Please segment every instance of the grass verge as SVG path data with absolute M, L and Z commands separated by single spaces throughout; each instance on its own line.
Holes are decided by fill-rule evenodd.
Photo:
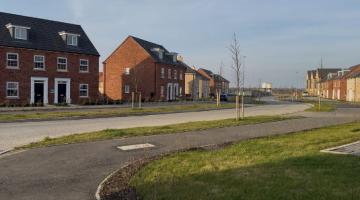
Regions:
M 312 107 L 305 110 L 305 111 L 312 112 L 331 112 L 335 110 L 336 108 L 336 102 L 332 102 L 328 101 L 330 102 L 324 101 L 326 102 L 321 102 L 320 106 L 320 110 L 319 107 L 319 103 L 316 101 L 305 101 L 305 103 L 311 103 L 313 105 Z
M 295 117 L 275 116 L 259 116 L 255 117 L 248 117 L 243 120 L 239 121 L 232 119 L 193 122 L 170 125 L 164 126 L 144 127 L 123 129 L 109 129 L 101 131 L 77 134 L 55 138 L 50 138 L 48 137 L 43 140 L 39 142 L 29 143 L 31 144 L 16 148 L 19 149 L 35 148 L 44 147 L 65 144 L 85 142 L 126 137 L 153 135 L 154 135 L 192 131 L 204 130 L 209 129 L 243 125 L 270 122 L 285 120 L 294 118 Z
M 112 109 L 106 108 L 87 111 L 57 111 L 35 112 L 30 112 L 28 113 L 24 112 L 20 114 L 14 114 L 8 113 L 4 114 L 0 114 L 0 122 L 7 122 L 27 120 L 50 120 L 61 119 L 76 118 L 99 117 L 109 117 L 116 116 L 121 117 L 121 116 L 144 115 L 162 113 L 169 113 L 191 111 L 196 111 L 209 110 L 220 109 L 235 108 L 235 104 L 229 103 L 227 104 L 221 104 L 220 108 L 213 104 L 202 104 L 180 105 L 175 105 L 156 107 L 145 107 L 141 109 L 121 108 L 110 108 Z
M 327 148 L 360 140 L 360 123 L 348 124 L 295 133 L 290 135 L 276 136 L 266 138 L 244 141 L 217 151 L 198 151 L 178 153 L 153 162 L 142 169 L 131 179 L 130 184 L 134 186 L 143 199 L 250 199 L 254 200 L 275 199 L 305 199 L 310 200 L 325 199 L 329 200 L 348 199 L 360 199 L 360 157 L 345 155 L 326 154 L 318 151 Z

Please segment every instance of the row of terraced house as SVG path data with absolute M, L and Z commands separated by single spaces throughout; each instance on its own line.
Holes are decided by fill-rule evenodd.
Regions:
M 360 102 L 360 65 L 356 65 L 348 68 L 320 68 L 315 70 L 311 70 L 307 72 L 306 82 L 308 95 L 313 96 L 318 96 L 329 99 L 345 101 L 354 102 Z
M 128 101 L 132 93 L 141 94 L 142 101 L 169 101 L 187 97 L 195 99 L 202 98 L 207 98 L 213 95 L 215 91 L 228 92 L 229 82 L 221 76 L 201 68 L 189 67 L 177 53 L 170 52 L 162 46 L 130 35 L 103 63 L 103 72 L 99 73 L 99 61 L 100 55 L 97 50 L 80 25 L 30 17 L 0 12 L 0 105 L 63 104 L 80 104 L 97 101 L 105 98 L 116 101 Z

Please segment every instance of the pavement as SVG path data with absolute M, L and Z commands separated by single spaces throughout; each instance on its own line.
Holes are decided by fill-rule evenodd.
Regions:
M 190 122 L 195 121 L 215 120 L 231 118 L 235 116 L 235 109 L 225 109 L 223 110 L 217 110 L 197 112 L 174 113 L 168 114 L 161 114 L 140 116 L 118 117 L 103 118 L 83 119 L 44 121 L 24 122 L 4 123 L 0 123 L 0 152 L 33 142 L 39 141 L 47 137 L 56 137 L 79 133 L 98 131 L 106 129 L 116 129 L 151 126 L 156 126 Z M 300 104 L 291 104 L 287 103 L 279 104 L 274 104 L 250 107 L 246 109 L 246 116 L 271 115 L 277 115 L 298 112 L 305 109 L 310 105 Z
M 175 134 L 147 136 L 101 141 L 85 143 L 56 146 L 47 148 L 42 148 L 7 154 L 0 156 L 0 199 L 23 200 L 57 200 L 61 199 L 68 200 L 91 200 L 95 199 L 95 193 L 98 186 L 103 179 L 116 170 L 130 162 L 138 159 L 201 146 L 215 144 L 220 144 L 239 141 L 254 138 L 275 135 L 284 134 L 332 125 L 347 123 L 360 119 L 360 109 L 356 108 L 341 108 L 334 112 L 326 113 L 297 113 L 292 115 L 302 115 L 307 117 L 283 121 L 267 123 L 215 129 Z M 142 143 L 150 143 L 156 147 L 142 150 L 126 151 L 122 151 L 117 148 L 118 146 L 139 144 Z

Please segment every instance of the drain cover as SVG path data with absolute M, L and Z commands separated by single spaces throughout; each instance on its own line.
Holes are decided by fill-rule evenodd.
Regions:
M 356 142 L 340 146 L 327 149 L 323 150 L 320 151 L 322 152 L 328 153 L 341 154 L 348 154 L 360 156 L 360 141 L 358 141 Z
M 137 149 L 142 149 L 155 147 L 155 145 L 149 143 L 146 143 L 142 144 L 138 144 L 123 146 L 118 146 L 117 148 L 124 151 L 136 150 Z

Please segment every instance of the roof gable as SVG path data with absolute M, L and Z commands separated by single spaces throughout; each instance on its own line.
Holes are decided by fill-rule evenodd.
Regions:
M 31 49 L 50 51 L 68 52 L 71 53 L 87 54 L 99 56 L 98 52 L 80 25 L 71 24 L 67 23 L 49 20 L 37 18 L 18 15 L 0 12 L 0 46 Z M 28 40 L 17 40 L 11 37 L 10 33 L 6 26 L 8 24 L 13 24 L 19 26 L 30 27 L 28 36 Z M 81 35 L 78 39 L 78 46 L 73 46 L 67 45 L 59 33 L 64 31 L 70 33 Z
M 174 62 L 172 56 L 169 56 L 170 52 L 165 48 L 161 45 L 151 42 L 139 38 L 132 36 L 128 36 L 134 39 L 142 48 L 146 50 L 151 57 L 157 62 L 161 63 L 170 64 L 176 65 L 177 63 L 178 62 Z M 163 59 L 160 59 L 158 55 L 153 50 L 153 49 L 158 48 L 164 50 L 164 54 Z

